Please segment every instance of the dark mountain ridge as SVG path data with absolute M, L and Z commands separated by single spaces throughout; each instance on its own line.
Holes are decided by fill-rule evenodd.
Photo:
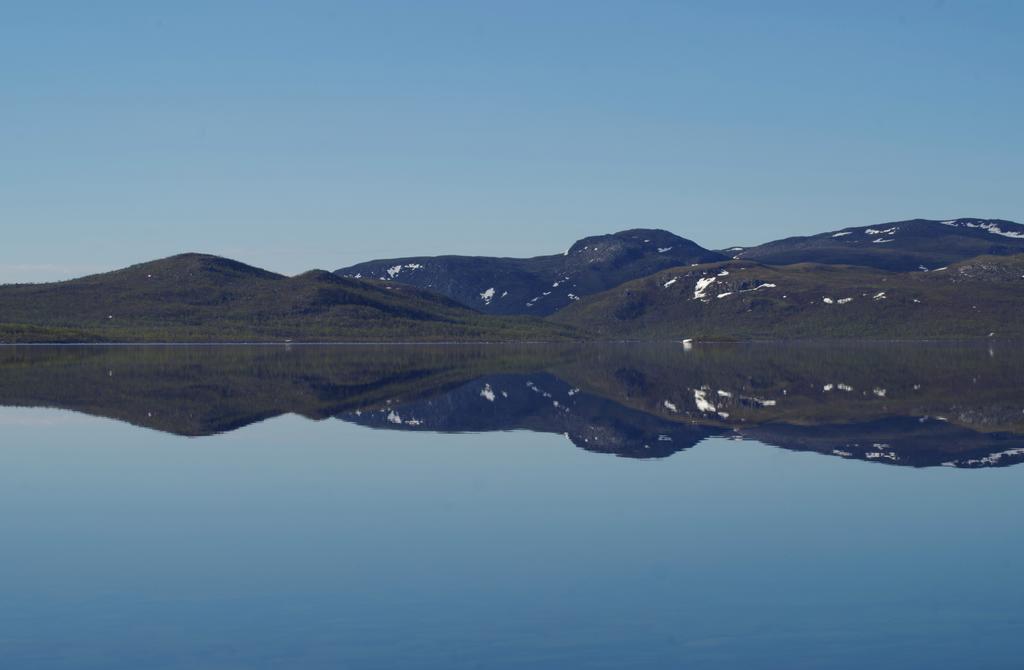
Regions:
M 1024 253 L 1024 225 L 999 219 L 962 218 L 944 221 L 921 219 L 893 222 L 870 226 L 852 227 L 811 236 L 787 238 L 748 248 L 735 247 L 725 252 L 735 258 L 773 265 L 786 265 L 809 262 L 824 264 L 857 265 L 898 272 L 934 270 L 958 261 L 984 255 L 1003 256 Z
M 705 249 L 691 241 L 663 230 L 633 229 L 616 233 L 585 238 L 576 242 L 565 253 L 529 258 L 509 258 L 465 256 L 410 257 L 369 261 L 337 270 L 340 276 L 398 282 L 438 292 L 464 305 L 488 314 L 547 316 L 584 297 L 667 268 L 726 259 L 725 255 Z

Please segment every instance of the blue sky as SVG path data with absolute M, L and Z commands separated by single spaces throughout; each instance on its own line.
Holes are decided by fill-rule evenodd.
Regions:
M 376 257 L 442 253 L 525 255 L 560 252 L 578 237 L 633 227 L 663 227 L 712 248 L 912 217 L 982 216 L 1024 220 L 1024 3 L 1016 2 L 523 2 L 131 2 L 3 3 L 0 12 L 0 282 L 58 279 L 192 250 L 217 253 L 286 273 L 340 266 Z

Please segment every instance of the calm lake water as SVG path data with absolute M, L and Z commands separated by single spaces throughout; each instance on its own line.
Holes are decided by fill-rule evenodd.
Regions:
M 357 347 L 44 347 L 0 349 L 0 595 L 0 667 L 21 669 L 506 668 L 1018 668 L 1024 624 L 1024 465 L 1024 360 L 1019 343 L 928 345 L 762 345 Z

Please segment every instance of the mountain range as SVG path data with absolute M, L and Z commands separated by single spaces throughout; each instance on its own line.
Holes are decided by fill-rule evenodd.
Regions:
M 833 231 L 715 252 L 664 230 L 638 229 L 585 238 L 561 253 L 530 258 L 423 256 L 370 261 L 331 272 L 316 269 L 291 278 L 217 256 L 190 253 L 65 282 L 0 286 L 0 342 L 265 341 L 483 341 L 586 339 L 944 338 L 1024 335 L 1024 226 L 1004 220 L 966 218 L 941 221 L 919 219 Z
M 896 272 L 933 270 L 961 260 L 984 255 L 1003 256 L 1024 253 L 1024 225 L 1002 220 L 962 219 L 939 221 L 919 219 L 828 232 L 808 237 L 792 237 L 749 248 L 735 247 L 715 252 L 664 230 L 638 229 L 582 239 L 561 254 L 522 259 L 469 256 L 406 257 L 371 261 L 336 270 L 337 274 L 352 278 L 371 278 L 402 283 L 437 292 L 478 311 L 495 314 L 527 314 L 548 316 L 591 295 L 666 269 L 731 259 L 751 260 L 766 265 L 788 265 L 802 263 L 863 266 Z

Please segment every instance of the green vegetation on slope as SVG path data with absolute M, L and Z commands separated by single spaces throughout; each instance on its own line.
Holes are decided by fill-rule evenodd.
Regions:
M 310 341 L 407 341 L 563 339 L 569 336 L 571 329 L 536 319 L 512 319 L 481 315 L 437 294 L 402 285 L 342 278 L 324 271 L 312 271 L 290 278 L 215 256 L 186 254 L 107 273 L 59 283 L 0 286 L 0 342 L 87 342 Z

